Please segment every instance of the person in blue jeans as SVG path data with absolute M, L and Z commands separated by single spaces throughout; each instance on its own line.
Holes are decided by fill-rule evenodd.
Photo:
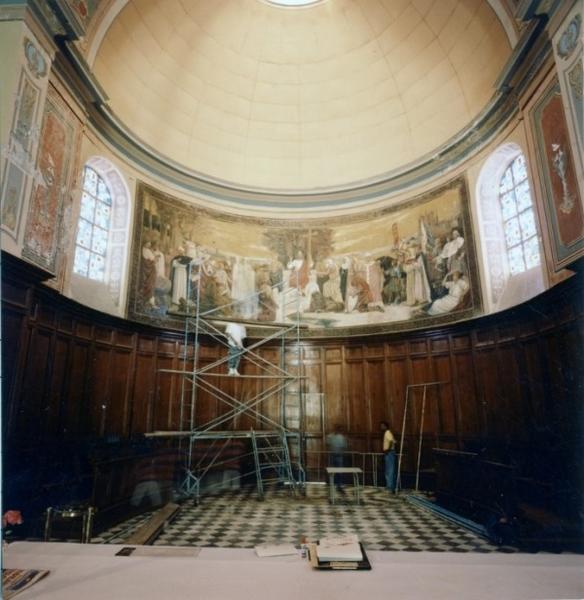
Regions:
M 383 433 L 382 447 L 384 455 L 384 470 L 386 485 L 386 487 L 390 493 L 396 493 L 396 456 L 395 447 L 396 443 L 393 434 L 390 429 L 389 424 L 385 421 L 380 422 L 380 428 Z

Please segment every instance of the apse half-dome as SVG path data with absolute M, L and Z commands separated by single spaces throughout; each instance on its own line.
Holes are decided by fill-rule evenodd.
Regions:
M 341 187 L 397 173 L 440 147 L 468 125 L 486 107 L 494 92 L 494 83 L 511 51 L 503 26 L 486 0 L 328 0 L 294 10 L 258 0 L 131 0 L 114 19 L 96 55 L 94 71 L 109 97 L 112 111 L 132 133 L 166 159 L 198 175 L 244 187 L 292 191 Z

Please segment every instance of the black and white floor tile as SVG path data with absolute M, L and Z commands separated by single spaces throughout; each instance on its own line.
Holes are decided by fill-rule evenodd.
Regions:
M 293 497 L 288 489 L 275 487 L 268 490 L 263 501 L 258 501 L 254 487 L 224 492 L 219 495 L 202 497 L 198 505 L 190 500 L 183 502 L 180 512 L 155 541 L 155 545 L 251 548 L 263 542 L 293 543 L 297 545 L 302 536 L 312 541 L 329 534 L 356 533 L 368 550 L 458 552 L 514 552 L 515 548 L 495 546 L 482 537 L 443 519 L 431 512 L 407 502 L 405 493 L 395 496 L 380 488 L 368 487 L 363 490 L 360 506 L 355 504 L 352 489 L 346 485 L 338 491 L 336 505 L 330 505 L 326 486 L 308 485 L 305 496 Z M 149 514 L 144 514 L 107 531 L 92 540 L 95 543 L 121 543 L 148 519 Z

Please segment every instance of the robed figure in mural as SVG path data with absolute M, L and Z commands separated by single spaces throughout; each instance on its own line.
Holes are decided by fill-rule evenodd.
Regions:
M 460 270 L 456 270 L 445 277 L 442 283 L 443 287 L 448 290 L 448 294 L 434 301 L 428 309 L 428 315 L 437 315 L 450 312 L 459 306 L 469 289 L 469 285 L 467 281 Z
M 406 274 L 406 305 L 411 306 L 428 303 L 431 301 L 431 289 L 425 265 L 425 262 L 419 245 L 414 241 L 408 246 L 407 257 L 404 266 L 404 270 Z
M 157 272 L 156 261 L 156 257 L 152 248 L 152 242 L 146 241 L 142 249 L 141 273 L 140 286 L 140 291 L 141 297 L 144 303 L 152 307 L 156 307 L 155 296 L 155 291 Z
M 177 306 L 181 304 L 181 299 L 183 299 L 183 303 L 188 297 L 188 269 L 192 259 L 190 256 L 186 255 L 184 247 L 180 246 L 178 249 L 179 254 L 172 259 L 171 264 L 171 303 Z
M 309 265 L 302 250 L 298 250 L 294 259 L 288 263 L 287 267 L 291 272 L 289 278 L 289 288 L 297 288 L 302 294 L 309 281 Z

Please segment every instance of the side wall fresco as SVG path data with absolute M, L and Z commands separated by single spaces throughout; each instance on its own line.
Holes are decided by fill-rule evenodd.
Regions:
M 67 247 L 66 238 L 70 235 L 71 222 L 72 182 L 76 160 L 78 155 L 80 123 L 75 115 L 53 87 L 49 87 L 45 106 L 38 160 L 38 167 L 41 177 L 33 186 L 24 238 L 23 257 L 38 265 L 57 276 L 57 288 L 63 276 L 59 263 L 67 257 L 63 251 L 58 254 L 59 242 L 62 249 Z

